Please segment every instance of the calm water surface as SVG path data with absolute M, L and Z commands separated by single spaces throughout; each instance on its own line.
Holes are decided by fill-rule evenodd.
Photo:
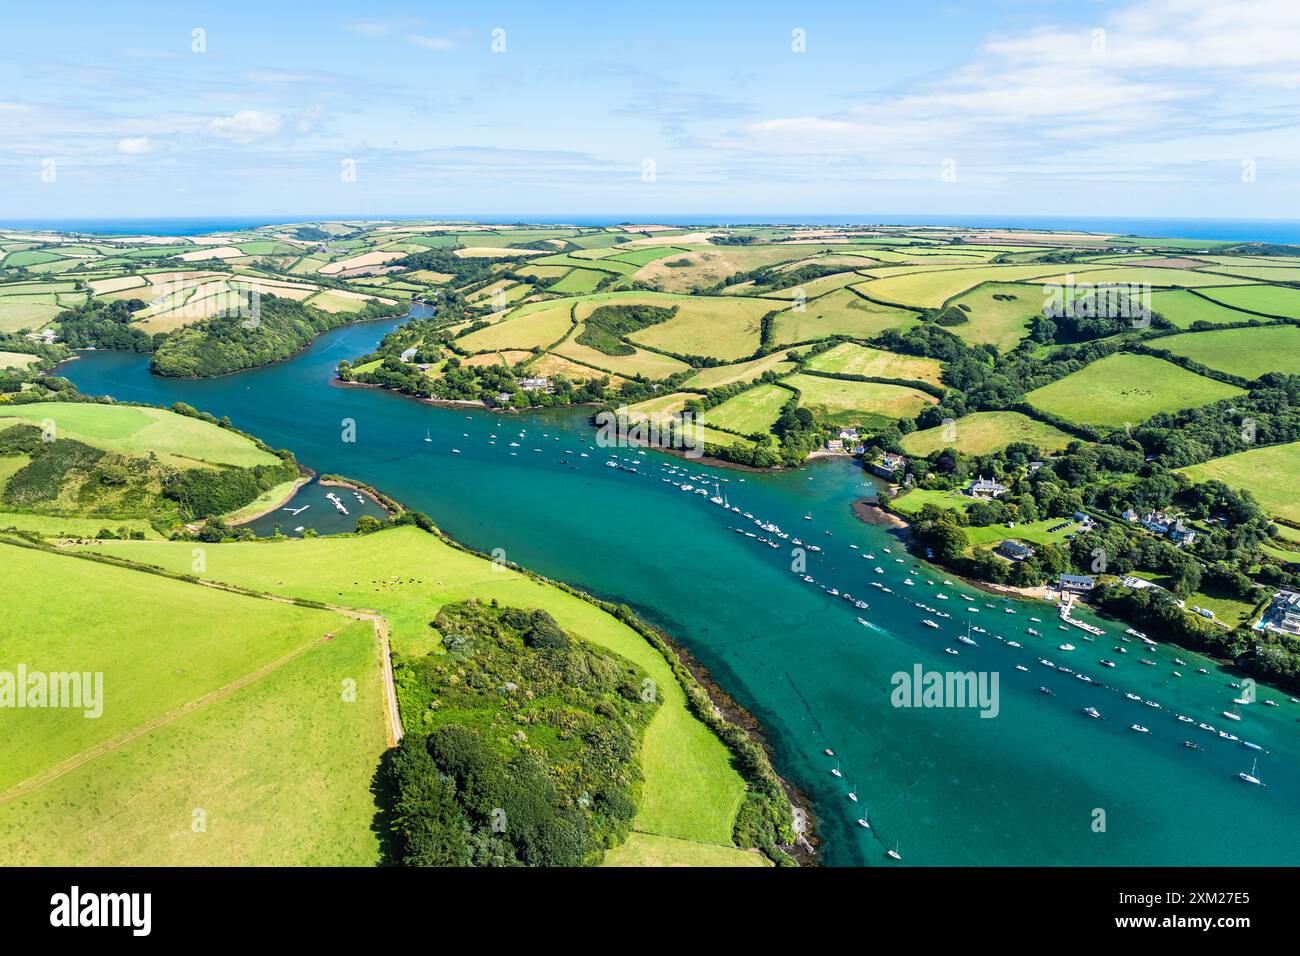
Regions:
M 335 364 L 368 351 L 397 321 L 386 320 L 338 329 L 286 364 L 209 381 L 176 381 L 149 376 L 146 357 L 119 353 L 87 353 L 62 371 L 84 392 L 164 405 L 180 400 L 231 421 L 317 470 L 358 478 L 431 515 L 449 534 L 482 551 L 503 548 L 510 560 L 631 606 L 682 642 L 764 726 L 780 771 L 814 799 L 825 864 L 892 865 L 883 854 L 897 843 L 906 864 L 1240 864 L 1300 864 L 1300 708 L 1279 692 L 1261 692 L 1282 706 L 1250 705 L 1239 723 L 1221 717 L 1233 698 L 1232 675 L 1190 652 L 1119 643 L 1124 626 L 1083 615 L 1108 631 L 1094 642 L 1059 630 L 1050 604 L 990 598 L 912 560 L 887 530 L 864 525 L 851 515 L 851 503 L 873 489 L 861 469 L 846 461 L 820 461 L 791 473 L 756 475 L 702 467 L 657 453 L 616 452 L 636 473 L 606 466 L 582 410 L 513 414 L 435 408 L 392 393 L 331 384 Z M 989 720 L 973 709 L 898 709 L 891 705 L 891 674 L 925 670 L 975 670 L 999 675 L 1001 709 Z M 775 550 L 734 530 L 761 532 L 752 522 L 670 482 L 717 482 L 730 503 L 824 549 L 808 556 L 812 585 L 790 571 L 790 541 Z M 1267 747 L 1266 755 L 1175 720 L 1177 712 Z M 916 601 L 949 612 L 940 632 L 924 627 Z M 1092 686 L 1038 662 L 1041 656 L 1111 686 Z M 824 592 L 821 583 L 869 602 L 868 612 Z M 1257 758 L 1264 789 L 1237 779 Z M 956 642 L 968 622 L 988 632 L 974 634 L 978 648 Z M 342 441 L 346 418 L 355 422 L 356 442 Z M 1124 697 L 1126 691 L 1161 704 L 1160 710 Z M 1096 706 L 1104 722 L 1082 716 L 1084 706 Z M 865 811 L 874 829 L 854 823 Z

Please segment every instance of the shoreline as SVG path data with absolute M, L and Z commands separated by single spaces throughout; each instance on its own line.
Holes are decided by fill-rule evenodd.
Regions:
M 296 479 L 288 493 L 284 498 L 271 504 L 264 509 L 254 514 L 243 517 L 233 521 L 229 520 L 226 521 L 227 526 L 232 528 L 244 526 L 277 510 L 287 504 L 298 492 L 302 487 L 311 481 L 313 474 L 306 474 Z
M 773 749 L 760 721 L 715 680 L 707 667 L 698 661 L 688 648 L 656 626 L 655 629 L 664 643 L 703 689 L 720 719 L 741 729 L 767 753 L 775 775 L 790 802 L 796 842 L 793 846 L 782 848 L 803 867 L 820 865 L 816 855 L 821 842 L 817 837 L 817 820 L 813 800 L 776 769 Z

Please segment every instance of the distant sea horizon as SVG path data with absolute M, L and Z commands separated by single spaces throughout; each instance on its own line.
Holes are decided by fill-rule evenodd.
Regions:
M 649 223 L 683 226 L 799 225 L 888 226 L 946 226 L 986 229 L 1002 228 L 1071 231 L 1201 240 L 1300 243 L 1300 220 L 1040 215 L 952 214 L 731 214 L 703 213 L 658 215 L 650 213 L 569 214 L 557 213 L 501 214 L 434 213 L 419 215 L 401 215 L 189 216 L 184 217 L 0 219 L 0 228 L 49 230 L 117 235 L 168 235 L 185 236 L 304 222 L 351 220 L 415 221 L 420 220 L 462 220 L 485 224 L 550 223 L 591 226 L 625 223 Z

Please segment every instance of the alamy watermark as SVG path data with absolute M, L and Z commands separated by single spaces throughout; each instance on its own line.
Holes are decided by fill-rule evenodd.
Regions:
M 18 664 L 16 671 L 0 671 L 0 708 L 25 709 L 59 708 L 82 709 L 84 717 L 95 720 L 103 714 L 103 672 L 57 672 L 29 671 L 26 664 Z
M 890 700 L 895 708 L 966 708 L 978 709 L 980 718 L 996 718 L 1000 711 L 1000 676 L 998 672 L 954 672 L 925 671 L 919 662 L 911 672 L 900 671 L 893 674 L 890 681 L 894 688 Z
M 1129 319 L 1134 328 L 1150 327 L 1152 312 L 1151 302 L 1152 288 L 1151 283 L 1109 283 L 1094 285 L 1087 282 L 1075 282 L 1074 274 L 1068 274 L 1064 284 L 1048 283 L 1043 286 L 1045 299 L 1042 314 L 1049 318 L 1094 318 Z

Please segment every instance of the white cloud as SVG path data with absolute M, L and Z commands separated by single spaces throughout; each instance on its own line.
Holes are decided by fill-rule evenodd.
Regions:
M 371 38 L 377 38 L 385 36 L 391 31 L 390 25 L 381 21 L 353 21 L 346 25 L 348 29 L 359 35 Z
M 143 136 L 141 137 L 132 137 L 124 138 L 120 140 L 117 147 L 119 152 L 128 155 L 143 155 L 154 151 L 154 146 L 148 137 Z
M 415 34 L 411 34 L 406 37 L 411 43 L 429 50 L 441 52 L 448 52 L 457 49 L 457 45 L 455 41 L 449 38 Z
M 1235 153 L 1221 148 L 1257 131 L 1271 133 L 1275 154 L 1293 144 L 1295 116 L 1285 91 L 1300 81 L 1300 4 L 1292 0 L 1145 0 L 1101 17 L 1095 26 L 1045 28 L 986 39 L 971 62 L 936 77 L 861 98 L 851 106 L 831 114 L 773 117 L 743 126 L 735 136 L 716 138 L 713 145 L 769 155 L 839 155 L 860 157 L 884 164 L 928 166 L 946 156 L 989 169 L 1017 164 L 1043 172 L 1083 158 L 1106 168 L 1106 161 L 1122 156 L 1125 163 L 1166 170 Z M 1199 137 L 1197 153 L 1189 155 L 1184 148 L 1191 137 Z
M 277 134 L 284 128 L 284 119 L 281 115 L 254 110 L 244 110 L 227 117 L 214 118 L 209 123 L 208 130 L 213 136 L 242 144 L 245 144 Z

